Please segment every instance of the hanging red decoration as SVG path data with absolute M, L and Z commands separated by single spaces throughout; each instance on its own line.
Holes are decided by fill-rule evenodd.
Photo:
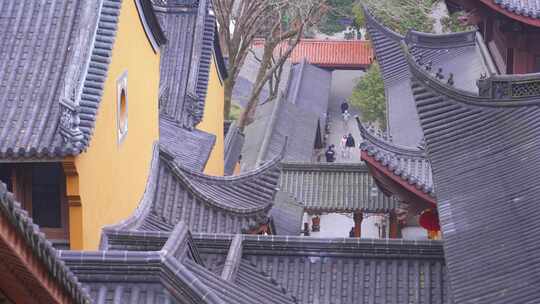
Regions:
M 431 209 L 427 209 L 421 212 L 419 219 L 419 224 L 424 228 L 427 230 L 434 231 L 440 231 L 440 225 L 438 215 L 436 211 Z

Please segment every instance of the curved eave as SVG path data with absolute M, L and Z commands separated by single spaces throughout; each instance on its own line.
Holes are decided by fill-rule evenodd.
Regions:
M 475 45 L 476 41 L 476 30 L 460 32 L 443 34 L 437 34 L 421 32 L 413 30 L 409 30 L 405 36 L 405 40 L 408 45 L 414 45 L 423 48 L 440 49 L 455 48 Z
M 359 118 L 360 117 L 356 117 L 357 124 L 363 139 L 365 141 L 385 151 L 409 157 L 420 158 L 426 158 L 426 153 L 422 150 L 403 146 L 388 142 L 374 135 L 368 130 L 364 127 Z
M 218 30 L 217 25 L 215 25 L 214 32 L 215 30 L 215 35 L 213 45 L 213 49 L 214 61 L 215 59 L 217 69 L 221 82 L 228 78 L 228 72 L 227 67 L 219 39 Z
M 199 189 L 196 183 L 192 181 L 188 175 L 180 169 L 177 163 L 170 159 L 170 155 L 161 155 L 161 161 L 165 161 L 166 165 L 170 168 L 172 174 L 177 178 L 191 191 L 194 196 L 211 205 L 217 208 L 230 212 L 242 215 L 250 214 L 254 214 L 267 211 L 271 208 L 272 204 L 272 200 L 268 200 L 267 202 L 260 202 L 260 205 L 255 207 L 239 208 L 241 207 L 233 207 L 224 203 L 224 202 L 217 201 Z M 211 176 L 199 175 L 205 178 L 212 179 L 216 177 L 209 177 Z
M 367 7 L 368 6 L 363 5 L 364 17 L 365 15 L 366 20 L 366 24 L 375 28 L 388 38 L 396 41 L 400 41 L 406 38 L 402 35 L 392 30 L 380 23 L 372 13 Z
M 139 17 L 145 31 L 147 37 L 155 52 L 159 52 L 161 46 L 167 42 L 167 40 L 154 12 L 153 6 L 150 0 L 135 0 L 136 5 Z
M 413 196 L 417 197 L 428 204 L 431 208 L 436 208 L 437 204 L 433 192 L 427 192 L 423 190 L 423 186 L 418 184 L 412 183 L 401 176 L 395 173 L 386 166 L 384 165 L 366 151 L 361 151 L 361 159 L 378 171 L 382 173 L 405 190 L 412 194 Z M 392 191 L 389 189 L 385 189 L 386 191 L 390 191 L 399 196 L 397 191 Z
M 504 97 L 497 99 L 476 94 L 456 88 L 438 80 L 418 65 L 406 46 L 404 46 L 406 58 L 411 72 L 416 81 L 420 82 L 437 94 L 442 97 L 447 97 L 457 103 L 483 108 L 512 108 L 524 106 L 540 105 L 540 96 L 529 96 L 520 98 Z M 487 79 L 493 82 L 505 82 L 511 85 L 520 82 L 540 81 L 540 73 L 524 75 L 514 76 L 516 75 L 508 75 L 494 76 Z
M 492 0 L 481 0 L 482 3 L 494 10 L 508 17 L 526 24 L 536 27 L 540 27 L 540 19 L 536 19 L 528 16 L 524 16 L 517 13 L 511 11 L 498 4 L 494 3 L 494 1 Z
M 180 164 L 176 163 L 179 169 L 185 174 L 209 183 L 221 183 L 225 184 L 230 183 L 236 183 L 244 181 L 264 175 L 269 173 L 274 170 L 278 170 L 280 166 L 280 162 L 283 157 L 283 153 L 281 153 L 272 159 L 256 169 L 233 176 L 213 176 L 207 175 L 203 173 L 195 171 Z
M 42 149 L 18 149 L 18 150 L 9 148 L 4 151 L 0 151 L 0 163 L 21 162 L 38 162 L 42 161 L 53 162 L 61 161 L 64 157 L 75 156 L 79 155 L 83 151 L 75 148 L 65 147 L 56 147 L 53 149 L 44 148 Z

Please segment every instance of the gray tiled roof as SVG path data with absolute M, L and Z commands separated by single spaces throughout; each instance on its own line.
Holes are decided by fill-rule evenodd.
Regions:
M 288 101 L 295 104 L 300 108 L 306 111 L 310 111 L 319 115 L 320 119 L 320 126 L 324 129 L 326 122 L 329 101 L 331 88 L 332 72 L 328 70 L 322 69 L 310 64 L 304 59 L 298 64 L 292 65 L 288 84 L 286 91 L 286 96 Z
M 286 143 L 284 160 L 309 161 L 312 159 L 316 132 L 317 132 L 318 115 L 311 111 L 307 111 L 292 103 L 288 102 L 284 96 L 281 96 L 277 99 L 259 106 L 257 108 L 254 121 L 245 128 L 245 141 L 242 150 L 241 171 L 247 171 L 256 168 L 268 160 L 273 158 L 280 153 Z
M 228 127 L 225 138 L 224 147 L 224 175 L 233 175 L 236 165 L 240 159 L 243 145 L 244 141 L 244 134 L 241 133 L 235 122 L 231 122 Z
M 256 299 L 261 303 L 290 304 L 294 303 L 293 298 L 288 294 L 265 274 L 242 261 L 241 235 L 237 235 L 236 241 L 226 240 L 220 250 L 225 254 L 227 263 L 214 267 L 212 272 L 206 268 L 197 246 L 192 240 L 190 232 L 184 223 L 179 222 L 172 232 L 146 231 L 119 231 L 110 232 L 107 241 L 100 252 L 77 252 L 63 251 L 61 256 L 86 286 L 97 303 L 123 303 L 138 296 L 138 303 L 211 303 L 250 304 Z
M 161 25 L 168 39 L 168 43 L 162 47 L 160 67 L 160 143 L 171 153 L 175 155 L 175 160 L 181 165 L 197 171 L 203 170 L 209 157 L 215 141 L 215 136 L 196 129 L 195 126 L 202 120 L 209 76 L 212 52 L 214 44 L 215 17 L 210 12 L 211 4 L 210 0 L 195 1 L 154 1 L 154 9 Z
M 74 1 L 60 0 L 46 5 L 36 1 L 5 1 L 0 12 L 0 67 L 2 74 L 0 85 L 3 89 L 0 99 L 0 158 L 38 158 L 61 157 L 67 155 L 75 155 L 86 149 L 89 143 L 100 101 L 115 38 L 119 12 L 121 4 L 121 0 L 110 0 Z
M 292 194 L 303 206 L 307 210 L 313 212 L 352 212 L 357 210 L 372 211 L 385 211 L 396 208 L 398 203 L 378 190 L 374 180 L 370 175 L 366 166 L 361 164 L 301 163 L 283 163 L 280 181 L 280 190 Z
M 540 290 L 530 287 L 540 283 L 540 262 L 534 253 L 540 250 L 538 238 L 540 212 L 537 202 L 540 192 L 538 184 L 540 137 L 540 74 L 516 76 L 495 76 L 479 82 L 481 95 L 477 95 L 451 87 L 438 81 L 415 64 L 412 58 L 410 62 L 413 78 L 412 87 L 423 129 L 436 185 L 440 219 L 453 294 L 456 303 L 532 303 L 540 299 Z
M 154 153 L 146 191 L 137 210 L 132 217 L 115 226 L 107 227 L 106 231 L 120 229 L 170 231 L 180 221 L 185 222 L 189 229 L 196 232 L 231 233 L 236 233 L 255 228 L 260 224 L 268 222 L 268 213 L 272 205 L 279 176 L 279 162 L 280 156 L 254 171 L 234 177 L 212 177 L 194 171 L 180 165 L 174 161 L 174 156 L 169 153 L 165 147 L 156 147 Z
M 185 267 L 208 288 L 208 293 L 215 294 L 227 303 L 245 303 L 231 288 L 246 295 L 252 304 L 255 298 L 260 303 L 335 303 L 339 304 L 396 303 L 442 304 L 451 302 L 441 241 L 373 240 L 346 238 L 322 239 L 318 238 L 286 236 L 237 235 L 194 233 L 188 247 L 192 257 L 183 259 Z M 172 240 L 178 233 L 178 227 L 172 233 L 121 232 L 123 238 L 109 238 L 109 249 L 157 250 L 182 241 Z M 72 263 L 89 264 L 77 255 L 69 258 L 68 265 L 80 276 L 77 270 L 84 271 L 83 267 L 74 269 Z M 130 252 L 117 251 L 129 259 L 133 256 Z M 107 260 L 107 252 L 99 254 L 103 260 Z M 132 267 L 134 275 L 139 269 Z M 151 278 L 146 275 L 146 283 Z M 146 249 L 140 245 L 147 244 Z
M 5 184 L 0 182 L 0 216 L 5 217 L 8 224 L 13 226 L 17 233 L 23 240 L 33 256 L 39 260 L 42 265 L 48 272 L 48 277 L 63 289 L 69 296 L 74 303 L 90 303 L 89 295 L 83 290 L 81 285 L 71 271 L 67 268 L 59 257 L 58 252 L 46 238 L 37 225 L 33 223 L 32 219 L 19 203 L 14 200 L 14 196 L 7 191 Z M 5 260 L 7 255 L 2 255 Z M 23 273 L 20 277 L 24 277 Z M 11 266 L 16 267 L 16 265 Z
M 484 56 L 485 48 L 481 39 L 476 32 L 465 32 L 438 35 L 409 31 L 405 37 L 393 32 L 377 21 L 371 13 L 366 10 L 367 29 L 372 40 L 377 60 L 379 62 L 384 82 L 387 102 L 388 130 L 393 139 L 397 144 L 414 147 L 418 145 L 422 140 L 423 135 L 415 108 L 414 101 L 410 87 L 410 74 L 401 45 L 405 42 L 424 64 L 432 61 L 432 69 L 435 73 L 441 67 L 446 80 L 449 76 L 452 72 L 454 76 L 455 87 L 472 92 L 476 92 L 475 80 L 483 73 L 493 73 L 492 69 L 493 65 L 489 56 Z
M 259 273 L 253 272 L 248 273 L 243 269 L 232 279 L 225 279 L 206 269 L 192 240 L 187 226 L 179 222 L 163 244 L 160 232 L 124 232 L 125 237 L 134 244 L 147 243 L 160 243 L 154 248 L 131 250 L 109 250 L 94 252 L 63 251 L 60 256 L 83 283 L 92 296 L 94 303 L 100 304 L 111 303 L 115 304 L 126 303 L 152 304 L 159 303 L 175 303 L 212 304 L 216 303 L 241 304 L 251 304 L 256 298 L 264 303 L 293 304 L 292 299 L 276 288 L 272 288 L 272 283 Z
M 371 240 L 347 238 L 323 239 L 306 237 L 262 236 L 243 235 L 242 240 L 240 271 L 247 265 L 264 272 L 298 302 L 307 304 L 322 303 L 350 304 L 385 303 L 451 303 L 442 246 L 440 241 Z M 209 268 L 220 267 L 227 259 L 227 253 L 224 249 L 234 240 L 233 236 L 221 235 L 195 234 L 194 239 L 202 259 Z
M 160 136 L 159 141 L 162 146 L 167 148 L 170 153 L 174 155 L 175 162 L 190 169 L 201 172 L 204 169 L 212 151 L 217 136 L 196 129 L 190 130 L 183 128 L 177 123 L 172 121 L 165 117 L 161 117 L 159 124 L 160 124 Z
M 493 0 L 493 2 L 499 5 L 505 9 L 513 13 L 527 17 L 535 18 L 540 19 L 540 0 Z
M 210 12 L 211 0 L 189 1 L 165 1 L 154 2 L 154 10 L 169 42 L 162 48 L 160 70 L 160 87 L 164 88 L 164 95 L 160 102 L 160 114 L 181 123 L 186 128 L 191 129 L 201 121 L 203 114 L 210 68 L 214 40 L 215 18 Z
M 387 168 L 397 176 L 413 186 L 432 196 L 436 195 L 434 194 L 431 166 L 424 150 L 419 148 L 406 147 L 393 143 L 389 137 L 384 134 L 377 134 L 375 130 L 366 128 L 357 117 L 357 121 L 363 140 L 360 145 L 360 149 L 366 152 L 382 165 Z
M 242 152 L 241 167 L 243 171 L 255 168 L 265 161 L 272 158 L 280 152 L 287 137 L 287 146 L 285 152 L 284 160 L 291 161 L 312 161 L 315 140 L 318 129 L 316 124 L 320 124 L 320 131 L 325 129 L 331 78 L 331 73 L 304 62 L 291 67 L 289 79 L 287 84 L 286 93 L 280 95 L 276 99 L 258 106 L 255 115 L 254 121 L 245 128 L 245 140 Z

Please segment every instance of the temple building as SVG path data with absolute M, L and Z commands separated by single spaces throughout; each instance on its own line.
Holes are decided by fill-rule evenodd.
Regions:
M 433 184 L 431 164 L 424 147 L 424 133 L 421 129 L 411 87 L 411 74 L 402 45 L 408 46 L 415 59 L 424 70 L 434 74 L 440 81 L 458 89 L 474 94 L 480 89 L 477 80 L 497 74 L 497 69 L 480 33 L 474 31 L 448 34 L 428 34 L 411 30 L 405 35 L 400 35 L 381 24 L 367 8 L 365 11 L 367 30 L 373 42 L 376 58 L 380 66 L 385 87 L 388 121 L 387 132 L 381 132 L 365 126 L 358 119 L 358 124 L 363 140 L 361 146 L 361 158 L 367 165 L 382 191 L 394 197 L 406 207 L 408 222 L 412 225 L 423 224 L 429 231 L 431 237 L 438 237 L 435 233 L 439 228 L 437 217 L 436 193 Z
M 369 238 L 401 238 L 401 228 L 396 213 L 400 213 L 398 202 L 381 192 L 377 187 L 365 164 L 332 163 L 283 162 L 279 184 L 280 190 L 293 196 L 303 208 L 304 215 L 303 222 L 308 228 L 309 235 L 319 237 L 343 237 L 347 236 Z
M 112 0 L 89 1 L 57 1 L 50 3 L 31 1 L 9 1 L 0 12 L 0 19 L 5 20 L 0 33 L 0 65 L 3 71 L 0 86 L 4 88 L 0 100 L 0 177 L 47 236 L 59 247 L 84 248 L 97 248 L 102 225 L 114 223 L 130 214 L 144 191 L 146 178 L 152 156 L 152 145 L 158 138 L 158 109 L 159 71 L 160 51 L 166 40 L 157 22 L 149 0 L 126 1 Z
M 482 35 L 500 74 L 520 74 L 540 72 L 540 4 L 536 1 L 486 0 L 448 0 L 449 5 L 454 11 L 465 10 L 465 14 L 462 18 L 464 22 L 477 26 Z
M 98 248 L 100 228 L 117 222 L 132 213 L 144 192 L 156 141 L 168 147 L 173 158 L 192 170 L 220 176 L 224 173 L 223 93 L 222 81 L 226 71 L 219 46 L 214 38 L 216 24 L 210 1 L 183 2 L 138 0 L 133 2 L 114 0 L 96 0 L 91 3 L 52 5 L 33 4 L 31 10 L 22 2 L 1 11 L 5 20 L 14 20 L 2 34 L 6 43 L 2 44 L 2 65 L 10 77 L 3 77 L 2 85 L 9 88 L 0 100 L 3 110 L 0 114 L 0 177 L 56 246 L 83 249 Z M 47 27 L 34 23 L 29 27 L 22 26 L 28 21 L 39 17 Z M 35 77 L 36 66 L 48 76 L 42 79 Z M 24 49 L 31 49 L 33 55 L 26 57 Z M 53 49 L 59 49 L 53 57 L 49 51 Z M 63 18 L 61 23 L 51 22 L 57 18 Z

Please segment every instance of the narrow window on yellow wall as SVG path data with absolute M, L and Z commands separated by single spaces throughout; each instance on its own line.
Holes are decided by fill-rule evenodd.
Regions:
M 126 136 L 128 131 L 128 102 L 127 79 L 127 70 L 117 79 L 117 125 L 118 143 L 122 142 Z

